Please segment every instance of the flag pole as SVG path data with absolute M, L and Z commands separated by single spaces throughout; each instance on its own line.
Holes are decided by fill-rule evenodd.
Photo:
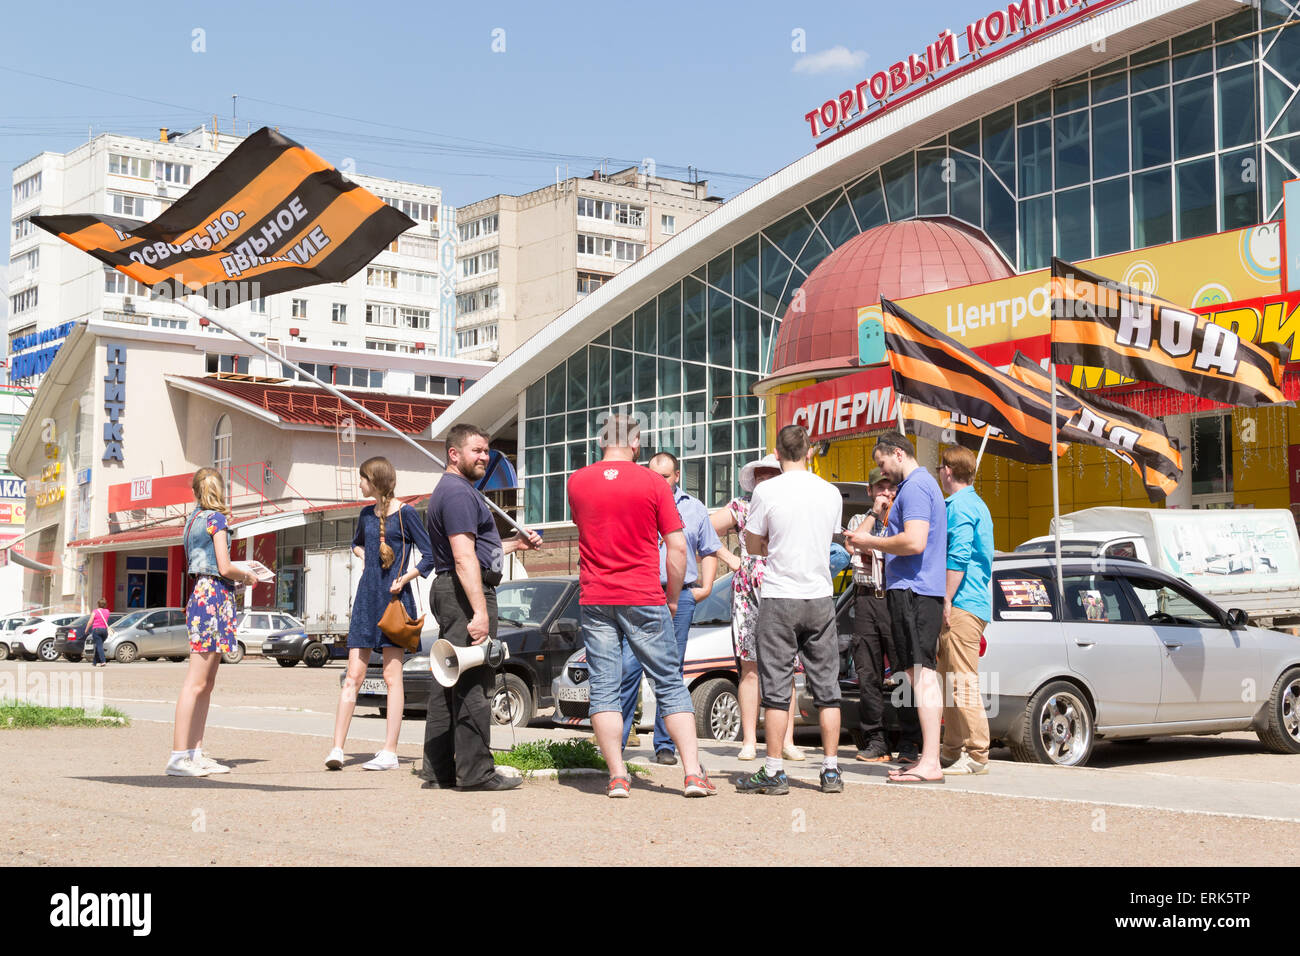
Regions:
M 430 459 L 441 468 L 447 468 L 446 464 L 431 451 L 419 444 L 408 435 L 398 430 L 382 417 L 350 398 L 330 383 L 325 382 L 291 361 L 284 355 L 279 355 L 213 317 L 205 306 L 201 308 L 193 306 L 185 297 L 171 300 L 177 304 L 267 356 L 292 369 L 304 378 L 321 387 L 351 408 L 360 412 L 409 446 Z M 489 508 L 520 532 L 526 532 L 523 526 L 493 502 L 486 494 L 482 495 Z
M 1062 620 L 1064 620 L 1064 596 L 1061 548 L 1061 532 L 1058 463 L 1057 391 L 1056 363 L 1049 360 L 1049 374 L 1051 390 L 1051 456 L 1054 543 L 1056 566 L 1056 579 L 1062 607 Z
M 991 425 L 986 425 L 986 429 L 981 442 L 977 455 L 977 459 L 974 470 L 977 474 L 987 443 L 988 438 L 991 431 Z

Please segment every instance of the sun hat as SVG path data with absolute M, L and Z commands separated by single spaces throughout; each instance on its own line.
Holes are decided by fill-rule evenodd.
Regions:
M 768 453 L 764 458 L 747 463 L 740 471 L 739 482 L 742 491 L 746 493 L 752 493 L 756 484 L 755 475 L 757 470 L 762 469 L 781 470 L 781 465 L 775 454 Z

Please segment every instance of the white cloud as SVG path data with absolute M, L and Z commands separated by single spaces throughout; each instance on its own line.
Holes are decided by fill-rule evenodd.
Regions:
M 793 71 L 798 73 L 819 74 L 839 71 L 860 70 L 865 64 L 868 54 L 863 50 L 851 51 L 841 44 L 827 50 L 803 55 L 794 64 Z

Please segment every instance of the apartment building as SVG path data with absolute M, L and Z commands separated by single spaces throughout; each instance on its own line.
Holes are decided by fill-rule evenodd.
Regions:
M 614 275 L 720 205 L 722 200 L 707 195 L 707 181 L 691 182 L 655 177 L 633 166 L 615 173 L 593 172 L 589 177 L 568 179 L 522 195 L 496 195 L 457 209 L 456 298 L 456 356 L 472 359 L 499 360 Z
M 243 140 L 202 127 L 183 134 L 161 130 L 157 141 L 106 133 L 64 154 L 45 152 L 18 166 L 13 173 L 7 333 L 11 380 L 36 383 L 73 325 L 87 319 L 163 329 L 199 329 L 196 317 L 175 303 L 150 299 L 148 289 L 33 225 L 32 215 L 100 212 L 151 221 L 201 179 Z M 454 261 L 454 210 L 442 207 L 441 188 L 353 174 L 351 179 L 409 215 L 417 223 L 347 282 L 315 286 L 232 307 L 224 313 L 238 330 L 256 339 L 355 350 L 449 356 L 454 348 L 455 282 L 438 264 Z M 229 340 L 230 336 L 208 325 L 206 333 Z

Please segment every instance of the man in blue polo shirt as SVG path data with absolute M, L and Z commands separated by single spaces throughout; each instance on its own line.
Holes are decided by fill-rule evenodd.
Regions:
M 992 519 L 988 508 L 972 487 L 977 457 L 969 449 L 954 445 L 943 452 L 939 472 L 940 483 L 947 494 L 947 572 L 944 626 L 939 638 L 938 669 L 946 683 L 940 761 L 945 774 L 987 774 L 990 741 L 987 716 L 980 698 L 978 666 L 981 636 L 992 614 L 991 573 L 994 548 Z
M 946 592 L 947 518 L 943 496 L 933 476 L 917 462 L 911 442 L 899 431 L 880 434 L 872 453 L 876 464 L 897 488 L 887 525 L 887 536 L 877 536 L 861 529 L 846 536 L 856 549 L 877 549 L 885 554 L 886 593 L 896 660 L 890 665 L 907 673 L 920 718 L 922 734 L 921 760 L 892 771 L 887 782 L 901 784 L 943 783 L 944 777 L 939 759 L 942 690 L 937 674 L 937 649 Z
M 667 482 L 684 526 L 687 547 L 686 572 L 673 621 L 678 653 L 679 671 L 683 669 L 689 630 L 696 604 L 711 592 L 717 569 L 717 553 L 723 546 L 712 526 L 707 508 L 681 488 L 679 461 L 672 453 L 661 452 L 651 457 L 648 467 Z M 621 698 L 624 721 L 625 747 L 632 730 L 643 670 L 627 645 L 624 652 Z M 661 716 L 656 715 L 653 740 L 657 764 L 672 765 L 677 763 L 674 745 Z M 660 582 L 666 587 L 666 549 L 660 541 Z

